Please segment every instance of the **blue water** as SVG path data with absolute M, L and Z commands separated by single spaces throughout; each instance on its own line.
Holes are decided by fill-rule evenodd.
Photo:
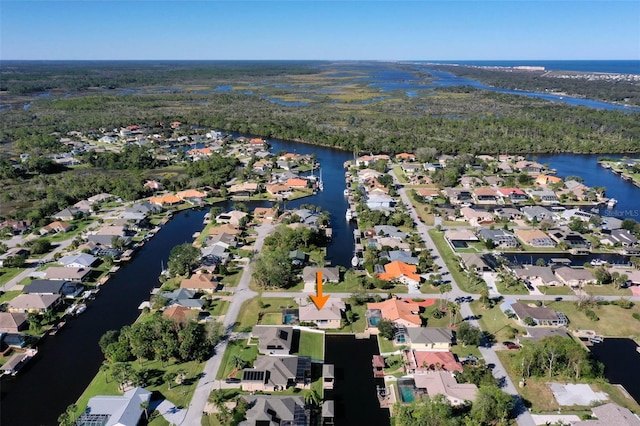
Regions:
M 429 63 L 452 64 L 478 66 L 494 66 L 503 67 L 526 66 L 543 66 L 546 70 L 561 71 L 572 71 L 595 72 L 608 73 L 631 74 L 640 74 L 640 60 L 496 60 L 468 61 L 451 60 L 449 61 L 428 61 Z
M 400 383 L 398 383 L 398 390 L 400 394 L 402 401 L 408 403 L 413 402 L 415 399 L 415 395 L 413 390 L 413 386 L 410 387 Z
M 283 323 L 284 325 L 291 324 L 296 318 L 296 316 L 294 315 L 285 314 L 284 316 L 283 314 Z
M 377 326 L 381 318 L 376 316 L 372 316 L 374 317 L 370 317 L 369 322 L 371 326 Z
M 621 155 L 590 155 L 568 154 L 555 154 L 553 155 L 538 155 L 534 157 L 540 164 L 547 164 L 552 168 L 556 170 L 559 177 L 579 176 L 584 180 L 584 184 L 590 187 L 598 186 L 606 188 L 606 197 L 614 198 L 619 201 L 613 209 L 601 208 L 601 215 L 614 216 L 621 219 L 630 218 L 640 221 L 640 188 L 598 165 L 598 157 L 621 158 Z

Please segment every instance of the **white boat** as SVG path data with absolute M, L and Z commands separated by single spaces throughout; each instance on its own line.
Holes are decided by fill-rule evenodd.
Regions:
M 612 198 L 608 200 L 607 205 L 608 208 L 612 208 L 617 204 L 617 200 L 614 198 Z
M 352 267 L 357 267 L 359 264 L 359 260 L 357 256 L 355 254 L 351 260 Z
M 602 266 L 606 264 L 607 263 L 605 260 L 599 259 L 594 259 L 590 261 L 590 264 L 593 266 Z
M 349 221 L 353 219 L 353 211 L 352 213 L 351 209 L 347 209 L 345 216 L 347 221 Z
M 344 189 L 343 194 L 344 196 L 348 196 L 349 194 L 349 189 Z
M 75 315 L 79 315 L 85 311 L 87 307 L 87 305 L 85 304 L 79 304 L 76 309 L 75 311 Z

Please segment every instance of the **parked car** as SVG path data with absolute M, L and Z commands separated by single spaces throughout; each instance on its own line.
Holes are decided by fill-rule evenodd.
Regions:
M 511 350 L 512 349 L 519 349 L 520 347 L 520 346 L 512 342 L 503 342 L 503 344 L 506 348 Z
M 231 384 L 240 383 L 241 381 L 240 379 L 234 378 L 227 378 L 225 381 L 226 383 Z

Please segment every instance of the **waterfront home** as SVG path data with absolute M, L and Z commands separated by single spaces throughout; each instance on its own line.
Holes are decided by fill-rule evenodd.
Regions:
M 555 242 L 544 232 L 538 229 L 516 229 L 514 232 L 516 237 L 523 243 L 532 247 L 545 248 L 550 248 L 555 246 Z
M 386 225 L 374 225 L 374 231 L 375 235 L 394 238 L 397 239 L 402 239 L 406 237 L 407 233 L 402 231 L 398 228 L 394 226 Z
M 538 186 L 544 187 L 555 184 L 558 184 L 562 182 L 562 179 L 556 176 L 541 174 L 542 175 L 538 175 L 534 183 Z
M 140 422 L 144 412 L 149 409 L 142 408 L 151 401 L 151 392 L 141 387 L 136 387 L 125 392 L 122 396 L 116 395 L 101 395 L 95 396 L 89 399 L 85 412 L 78 418 L 74 424 L 80 426 L 88 426 L 96 424 L 96 420 L 99 419 L 101 425 L 136 425 Z
M 194 290 L 189 290 L 180 288 L 173 291 L 168 291 L 157 293 L 162 297 L 166 298 L 168 301 L 167 306 L 177 305 L 182 306 L 191 309 L 201 310 L 204 305 L 204 300 L 192 298 L 197 294 Z
M 197 293 L 206 293 L 211 294 L 218 290 L 221 285 L 216 275 L 205 273 L 196 273 L 191 275 L 191 277 L 181 280 L 180 284 L 180 288 L 193 291 Z
M 222 224 L 226 223 L 230 224 L 234 226 L 239 226 L 244 218 L 248 216 L 248 213 L 243 212 L 238 210 L 232 210 L 232 211 L 224 213 L 219 214 L 215 219 L 217 223 L 221 223 Z
M 277 356 L 258 356 L 254 362 L 253 368 L 246 368 L 242 370 L 241 387 L 243 391 L 255 392 L 256 391 L 283 391 L 290 387 L 302 388 L 306 388 L 310 385 L 311 367 L 311 357 L 285 356 Z
M 27 316 L 25 313 L 11 312 L 0 312 L 0 333 L 18 333 L 28 327 Z
M 622 229 L 623 220 L 615 217 L 608 216 L 604 216 L 601 220 L 601 227 L 603 232 L 616 230 L 618 229 Z
M 421 278 L 419 274 L 417 274 L 417 269 L 416 265 L 410 265 L 400 261 L 394 261 L 384 265 L 384 273 L 378 274 L 378 278 L 385 281 L 398 281 L 404 284 L 409 285 L 418 286 L 420 282 Z
M 258 189 L 259 184 L 254 182 L 246 182 L 244 183 L 231 185 L 228 189 L 228 194 L 232 196 L 250 196 L 256 193 Z
M 193 204 L 201 204 L 207 195 L 205 192 L 199 191 L 192 189 L 187 189 L 189 190 L 180 191 L 176 193 L 176 197 L 184 201 L 189 202 Z
M 376 194 L 372 195 L 368 195 L 366 201 L 366 205 L 369 209 L 374 210 L 388 210 L 395 205 L 395 200 L 391 197 L 387 195 L 381 194 Z
M 56 261 L 66 267 L 81 268 L 90 268 L 98 259 L 98 258 L 86 253 L 80 253 L 62 257 Z
M 16 297 L 7 303 L 7 311 L 14 313 L 29 313 L 27 312 L 43 313 L 50 309 L 52 309 L 59 305 L 62 299 L 59 294 L 21 294 Z
M 531 318 L 537 326 L 565 326 L 569 323 L 567 318 L 562 312 L 557 312 L 551 308 L 531 306 L 530 305 L 517 302 L 507 302 L 502 304 L 514 312 L 519 322 L 524 325 L 525 318 Z
M 522 208 L 522 213 L 527 221 L 533 222 L 534 221 L 541 222 L 545 220 L 554 221 L 556 217 L 554 213 L 547 209 L 543 207 L 539 206 L 527 206 Z
M 322 272 L 322 278 L 324 283 L 338 283 L 340 280 L 340 272 L 338 267 L 316 267 L 308 266 L 303 269 L 302 273 L 302 277 L 305 285 L 314 284 L 316 283 L 316 276 L 317 272 Z
M 582 268 L 573 268 L 565 266 L 555 269 L 554 273 L 563 284 L 573 288 L 580 287 L 590 284 L 596 284 L 597 280 L 594 276 L 588 269 Z
M 604 233 L 604 238 L 601 239 L 600 242 L 605 245 L 611 245 L 615 246 L 618 245 L 626 247 L 634 246 L 638 244 L 638 239 L 632 233 L 625 229 L 616 229 L 609 231 L 609 233 Z
M 263 219 L 264 220 L 273 220 L 277 218 L 278 214 L 278 208 L 274 206 L 275 207 L 269 208 L 256 207 L 254 210 L 253 215 L 255 219 L 259 220 Z
M 167 308 L 162 311 L 162 317 L 169 319 L 178 324 L 185 325 L 189 322 L 195 320 L 198 316 L 198 312 L 186 307 L 178 305 L 174 305 Z
M 295 396 L 257 395 L 255 396 L 243 395 L 242 397 L 248 404 L 248 408 L 245 414 L 245 420 L 238 424 L 242 426 L 267 425 L 269 426 L 280 425 L 310 426 L 310 412 L 305 403 L 303 397 Z
M 448 351 L 452 345 L 453 335 L 451 329 L 442 327 L 412 327 L 407 329 L 406 336 L 408 341 L 407 342 L 412 350 L 421 349 L 435 351 Z
M 23 292 L 27 294 L 54 294 L 63 296 L 67 298 L 72 298 L 78 296 L 85 287 L 76 282 L 72 282 L 57 280 L 47 280 L 35 279 L 23 287 Z
M 640 270 L 631 267 L 627 267 L 622 265 L 615 265 L 612 267 L 606 269 L 612 274 L 616 272 L 621 275 L 627 275 L 628 280 L 627 283 L 629 285 L 633 285 L 640 286 Z
M 460 253 L 459 255 L 461 260 L 463 264 L 463 268 L 470 271 L 473 270 L 477 272 L 486 272 L 493 271 L 491 264 L 496 263 L 488 260 L 489 254 L 471 253 Z
M 514 275 L 518 278 L 525 280 L 529 280 L 537 286 L 541 285 L 550 286 L 562 285 L 561 281 L 556 277 L 552 268 L 547 266 L 527 265 L 523 268 L 515 268 L 512 270 Z
M 558 204 L 559 202 L 557 195 L 553 191 L 546 189 L 526 189 L 526 192 L 531 199 L 535 202 L 546 204 Z
M 403 355 L 406 361 L 406 365 L 407 373 L 417 373 L 415 374 L 425 373 L 429 371 L 440 371 L 442 370 L 451 372 L 455 371 L 462 372 L 463 368 L 461 363 L 456 358 L 454 354 L 448 351 L 409 350 L 404 350 Z
M 306 179 L 298 178 L 289 178 L 285 183 L 285 185 L 293 189 L 299 189 L 297 190 L 306 189 L 308 186 L 308 182 Z
M 502 248 L 514 248 L 518 246 L 518 242 L 514 235 L 510 232 L 506 230 L 500 229 L 493 229 L 481 228 L 478 232 L 478 236 L 485 242 L 491 241 L 494 246 Z
M 413 327 L 419 327 L 424 323 L 419 313 L 424 312 L 426 307 L 433 305 L 434 299 L 428 299 L 420 303 L 408 298 L 398 298 L 395 294 L 392 298 L 381 302 L 367 303 L 367 310 L 379 310 L 382 318 L 394 322 L 396 326 Z
M 54 221 L 40 229 L 40 234 L 43 235 L 53 232 L 57 233 L 62 232 L 68 232 L 75 228 L 73 225 L 66 222 L 60 221 Z
M 530 175 L 538 175 L 543 172 L 545 168 L 542 164 L 532 161 L 522 160 L 515 163 L 514 168 L 515 170 L 519 170 L 520 172 L 529 174 Z
M 298 316 L 301 323 L 313 323 L 320 329 L 339 329 L 342 325 L 342 318 L 346 308 L 344 301 L 330 297 L 321 309 L 317 309 L 316 305 L 312 303 L 304 304 L 300 304 Z
M 367 155 L 361 156 L 356 158 L 356 166 L 359 167 L 363 164 L 366 168 L 367 167 L 373 164 L 378 161 L 382 160 L 383 161 L 388 161 L 390 160 L 390 156 L 385 154 L 380 154 L 378 155 Z
M 91 268 L 65 267 L 48 267 L 44 272 L 44 278 L 48 280 L 76 281 L 82 281 L 88 277 L 91 272 Z
M 593 415 L 598 419 L 587 420 L 576 422 L 572 422 L 572 426 L 609 426 L 613 425 L 628 426 L 640 426 L 640 418 L 632 412 L 630 410 L 615 403 L 608 403 L 591 409 Z
M 591 213 L 584 211 L 580 209 L 567 209 L 562 212 L 561 217 L 565 221 L 569 222 L 573 220 L 580 220 L 584 222 L 588 222 L 594 215 Z
M 152 214 L 161 212 L 163 210 L 160 206 L 146 202 L 139 202 L 134 204 L 130 207 L 125 209 L 121 217 L 127 218 L 126 213 L 141 213 L 147 216 Z
M 508 201 L 515 204 L 515 203 L 524 202 L 528 200 L 527 194 L 522 190 L 518 188 L 498 188 L 496 191 L 497 196 L 502 200 L 502 202 Z
M 252 329 L 250 338 L 254 338 L 258 339 L 258 350 L 260 354 L 267 355 L 289 355 L 291 350 L 294 331 L 292 327 L 280 326 L 269 326 L 255 325 Z
M 365 183 L 372 179 L 376 179 L 380 176 L 385 174 L 372 169 L 361 169 L 363 170 L 358 170 L 357 175 L 358 182 Z
M 447 229 L 444 233 L 445 240 L 449 243 L 450 246 L 454 252 L 456 248 L 464 248 L 468 247 L 468 242 L 475 242 L 479 241 L 478 237 L 470 230 L 466 229 L 462 229 L 458 230 L 454 229 Z
M 389 251 L 382 251 L 379 255 L 379 259 L 384 260 L 391 262 L 399 261 L 406 264 L 413 265 L 418 265 L 419 261 L 418 257 L 412 256 L 411 252 L 407 250 L 391 250 Z
M 584 201 L 587 197 L 588 193 L 590 192 L 590 188 L 580 182 L 573 180 L 568 180 L 564 182 L 566 188 L 562 189 L 557 192 L 557 195 L 561 196 L 565 195 L 572 200 Z
M 236 235 L 231 234 L 223 232 L 224 233 L 209 236 L 206 240 L 206 245 L 209 246 L 220 245 L 226 249 L 233 248 L 237 247 L 238 243 Z
M 227 223 L 228 224 L 223 224 L 219 226 L 214 226 L 209 229 L 209 236 L 212 237 L 218 235 L 227 234 L 236 236 L 242 233 L 242 231 L 232 225 Z
M 477 385 L 469 383 L 458 383 L 452 373 L 445 371 L 432 371 L 427 373 L 414 375 L 415 388 L 425 390 L 430 397 L 440 394 L 445 396 L 450 403 L 454 406 L 463 404 L 467 401 L 475 401 L 478 390 Z
M 549 236 L 558 244 L 564 244 L 567 248 L 572 249 L 584 248 L 585 249 L 590 249 L 591 245 L 590 241 L 585 238 L 580 234 L 576 232 L 571 231 L 567 228 L 562 228 L 558 229 L 553 229 L 548 232 Z
M 175 205 L 179 204 L 183 201 L 175 195 L 171 194 L 163 194 L 165 195 L 151 197 L 148 202 L 162 207 Z
M 285 198 L 291 195 L 292 191 L 292 188 L 286 185 L 280 184 L 266 184 L 265 188 L 268 194 L 272 196 L 281 197 Z

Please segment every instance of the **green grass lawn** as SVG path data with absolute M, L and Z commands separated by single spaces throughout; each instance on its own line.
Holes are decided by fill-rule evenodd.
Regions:
M 309 356 L 315 360 L 324 360 L 324 333 L 320 333 L 301 330 L 300 335 L 298 354 L 300 356 Z
M 548 295 L 573 295 L 574 293 L 571 289 L 571 288 L 564 286 L 538 286 L 538 288 L 543 294 Z
M 496 279 L 496 286 L 499 293 L 507 295 L 522 294 L 530 294 L 524 283 L 519 282 L 517 285 L 509 286 L 511 287 L 506 287 L 500 279 Z
M 346 325 L 342 329 L 336 332 L 355 333 L 360 333 L 365 331 L 366 325 L 366 319 L 365 315 L 366 309 L 366 304 L 360 305 L 350 304 L 350 309 L 356 314 L 356 319 L 353 323 Z
M 575 302 L 562 301 L 547 303 L 547 306 L 563 313 L 569 318 L 569 329 L 589 329 L 594 330 L 599 334 L 606 336 L 631 336 L 636 338 L 640 337 L 640 322 L 634 319 L 631 314 L 635 313 L 640 314 L 640 304 L 636 303 L 631 309 L 624 309 L 616 305 L 597 305 L 591 308 L 599 317 L 599 321 L 593 321 L 587 318 L 586 314 L 578 309 Z
M 479 322 L 481 329 L 494 335 L 498 341 L 514 340 L 512 335 L 513 329 L 518 330 L 520 335 L 524 334 L 526 331 L 524 327 L 520 326 L 513 320 L 506 317 L 500 309 L 498 304 L 497 304 L 491 308 L 483 308 L 481 304 L 477 299 L 469 304 L 475 316 L 480 317 Z
M 158 372 L 153 381 L 145 386 L 147 390 L 160 392 L 165 398 L 173 403 L 178 407 L 187 407 L 192 397 L 198 382 L 198 376 L 202 371 L 204 367 L 204 362 L 167 363 L 163 368 L 160 361 L 145 361 L 141 366 L 137 361 L 131 363 L 132 369 L 144 368 L 151 371 Z M 123 393 L 118 390 L 118 381 L 111 377 L 110 373 L 99 372 L 94 378 L 76 402 L 78 409 L 77 414 L 82 413 L 86 407 L 90 398 L 97 395 L 120 395 Z M 171 371 L 177 372 L 179 370 L 183 370 L 186 374 L 185 381 L 181 384 L 171 382 L 171 389 L 169 389 L 169 385 L 162 377 L 164 373 Z
M 25 270 L 25 268 L 0 268 L 0 285 L 4 285 L 14 277 L 19 274 Z
M 439 254 L 441 256 L 455 281 L 462 290 L 471 293 L 479 293 L 480 289 L 471 288 L 469 281 L 465 275 L 460 269 L 460 265 L 455 259 L 455 255 L 444 239 L 444 233 L 433 229 L 429 230 L 429 234 L 433 240 Z
M 518 388 L 518 391 L 525 401 L 530 404 L 532 413 L 557 413 L 560 407 L 552 393 L 549 386 L 549 381 L 574 382 L 569 380 L 550 379 L 546 377 L 531 377 L 526 379 L 526 385 L 522 388 Z M 596 380 L 589 383 L 594 391 L 601 391 L 606 392 L 612 401 L 635 412 L 640 412 L 640 406 L 631 399 L 624 396 L 618 388 L 604 381 Z M 511 379 L 514 383 L 518 383 L 521 378 L 514 373 L 515 369 L 514 366 L 516 353 L 509 351 L 498 351 L 497 354 Z M 571 407 L 563 407 L 562 411 L 564 415 L 569 411 L 575 414 L 591 414 L 590 406 L 573 406 Z
M 422 284 L 420 289 L 421 293 L 430 294 L 440 294 L 438 287 L 427 283 L 423 283 L 425 284 Z
M 397 346 L 391 341 L 379 335 L 377 337 L 380 352 L 382 353 L 395 352 L 395 351 L 400 350 L 406 346 Z
M 291 298 L 262 298 L 259 297 L 246 301 L 243 305 L 240 311 L 240 314 L 234 326 L 235 331 L 253 327 L 254 325 L 258 324 L 258 316 L 259 312 L 270 313 L 277 313 L 281 314 L 282 310 L 288 307 L 297 307 L 297 303 Z
M 229 301 L 225 300 L 213 300 L 209 308 L 209 311 L 212 316 L 216 316 L 225 315 L 229 307 L 230 303 Z
M 69 222 L 76 227 L 68 232 L 61 232 L 53 234 L 46 238 L 53 244 L 55 244 L 66 240 L 71 239 L 81 234 L 94 220 L 76 220 Z
M 262 325 L 282 325 L 282 313 L 268 313 L 264 314 L 260 323 Z
M 258 348 L 254 345 L 246 346 L 246 341 L 242 340 L 243 341 L 230 341 L 228 345 L 221 361 L 220 368 L 217 373 L 216 379 L 221 380 L 228 378 L 231 373 L 233 372 L 236 367 L 233 363 L 234 356 L 238 355 L 245 361 L 245 365 L 252 365 L 258 355 Z
M 596 296 L 602 296 L 606 295 L 611 296 L 632 296 L 632 292 L 629 288 L 625 288 L 617 289 L 612 285 L 585 285 L 582 290 L 586 291 L 589 295 Z
M 10 290 L 0 295 L 0 304 L 7 302 L 13 299 L 23 292 L 20 290 Z
M 225 289 L 230 288 L 237 287 L 238 284 L 242 274 L 242 269 L 237 269 L 239 270 L 233 271 L 223 277 L 221 281 L 224 286 Z
M 394 168 L 393 166 L 393 171 L 399 182 L 405 184 L 403 183 L 407 183 L 407 180 L 401 166 L 395 166 Z

